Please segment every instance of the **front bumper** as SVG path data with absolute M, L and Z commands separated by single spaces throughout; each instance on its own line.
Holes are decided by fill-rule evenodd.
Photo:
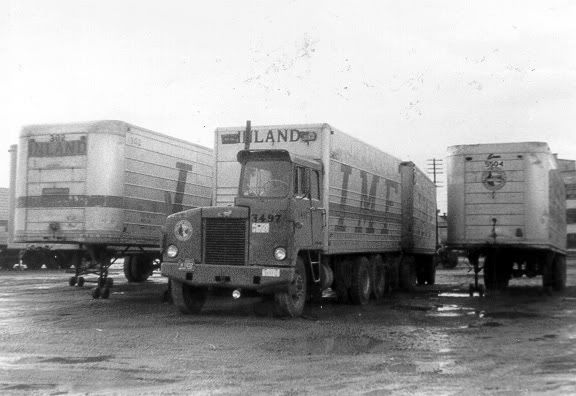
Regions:
M 293 267 L 273 267 L 251 266 L 214 265 L 206 264 L 194 264 L 190 262 L 162 262 L 161 267 L 162 275 L 174 280 L 193 286 L 215 287 L 228 288 L 238 288 L 254 290 L 262 292 L 270 292 L 287 290 L 288 286 L 293 279 L 295 271 Z

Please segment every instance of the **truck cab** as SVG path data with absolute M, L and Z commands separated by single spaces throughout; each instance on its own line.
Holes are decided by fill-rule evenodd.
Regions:
M 241 167 L 238 193 L 233 206 L 221 207 L 196 208 L 169 216 L 167 220 L 163 242 L 164 254 L 162 273 L 172 281 L 172 296 L 175 303 L 182 312 L 189 313 L 200 311 L 210 288 L 227 288 L 239 293 L 244 289 L 274 295 L 277 310 L 286 315 L 295 316 L 301 314 L 305 302 L 308 285 L 308 272 L 305 266 L 305 258 L 312 252 L 317 255 L 323 248 L 326 217 L 322 194 L 322 162 L 300 157 L 285 150 L 242 150 L 236 155 Z

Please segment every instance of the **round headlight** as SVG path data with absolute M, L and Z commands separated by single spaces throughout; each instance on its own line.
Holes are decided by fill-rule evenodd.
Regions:
M 286 257 L 286 249 L 282 247 L 279 247 L 274 250 L 274 256 L 276 260 L 281 261 L 285 259 Z
M 178 254 L 178 248 L 174 245 L 169 245 L 166 251 L 167 256 L 170 258 L 175 258 Z

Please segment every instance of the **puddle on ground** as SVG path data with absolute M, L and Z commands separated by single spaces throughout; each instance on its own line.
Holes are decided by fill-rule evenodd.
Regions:
M 398 304 L 391 307 L 394 309 L 401 310 L 420 311 L 429 311 L 433 309 L 433 307 L 432 306 L 414 305 L 408 305 Z
M 470 298 L 470 297 L 469 293 L 453 292 L 443 292 L 445 293 L 440 293 L 439 292 L 438 297 L 455 297 L 462 298 L 467 297 L 465 298 Z
M 379 347 L 383 346 L 383 341 L 373 337 L 361 335 L 363 336 L 339 336 L 317 337 L 308 337 L 302 341 L 293 339 L 288 339 L 282 340 L 282 344 L 278 351 L 288 351 L 295 354 L 314 355 L 352 355 L 361 354 L 379 351 Z
M 478 311 L 473 308 L 460 306 L 460 305 L 451 304 L 449 305 L 445 305 L 439 306 L 433 311 L 427 313 L 426 316 L 439 317 L 451 317 L 472 316 L 476 316 L 480 318 L 483 318 L 485 314 L 484 311 Z
M 88 363 L 105 362 L 110 360 L 115 357 L 111 355 L 105 355 L 101 356 L 81 357 L 68 358 L 70 357 L 58 357 L 42 359 L 38 360 L 39 363 L 46 363 L 69 364 L 79 364 Z
M 485 317 L 497 319 L 514 319 L 531 318 L 535 318 L 542 317 L 542 315 L 537 313 L 517 311 L 501 311 L 497 312 L 489 312 L 485 313 Z

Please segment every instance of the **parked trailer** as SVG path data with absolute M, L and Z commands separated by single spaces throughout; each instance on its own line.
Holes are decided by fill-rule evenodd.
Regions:
M 9 188 L 0 188 L 0 269 L 8 269 L 13 267 L 19 261 L 19 251 L 8 247 L 9 233 Z
M 562 291 L 566 283 L 566 211 L 565 188 L 557 166 L 557 161 L 545 142 L 523 142 L 519 143 L 460 145 L 448 148 L 447 174 L 448 178 L 448 248 L 455 250 L 464 250 L 475 271 L 475 284 L 469 286 L 471 295 L 477 290 L 483 295 L 484 288 L 478 284 L 478 273 L 483 269 L 484 285 L 487 290 L 495 290 L 505 288 L 512 277 L 543 275 L 543 286 Z M 484 256 L 483 268 L 478 264 Z
M 85 273 L 97 273 L 99 285 L 94 292 L 94 296 L 108 297 L 112 279 L 107 279 L 109 266 L 119 257 L 124 257 L 124 274 L 129 281 L 142 282 L 148 278 L 161 254 L 160 250 L 161 230 L 167 215 L 187 209 L 211 204 L 213 185 L 213 151 L 207 148 L 119 121 L 98 121 L 85 123 L 28 126 L 23 128 L 20 137 L 15 191 L 16 197 L 14 241 L 32 246 L 59 244 L 60 248 L 55 252 L 65 266 L 75 265 L 76 273 L 69 283 L 83 285 Z M 26 263 L 30 268 L 38 265 L 38 257 Z M 30 251 L 39 253 L 38 249 Z
M 162 273 L 171 280 L 173 301 L 183 313 L 200 312 L 210 288 L 231 289 L 234 297 L 255 292 L 273 297 L 276 311 L 279 315 L 300 316 L 308 297 L 320 297 L 322 291 L 331 287 L 341 302 L 364 304 L 372 297 L 380 300 L 389 289 L 401 286 L 411 290 L 415 284 L 434 284 L 435 272 L 434 264 L 436 200 L 434 184 L 411 162 L 403 162 L 326 124 L 262 126 L 254 128 L 217 128 L 216 133 L 216 206 L 189 210 L 168 216 L 165 229 Z

